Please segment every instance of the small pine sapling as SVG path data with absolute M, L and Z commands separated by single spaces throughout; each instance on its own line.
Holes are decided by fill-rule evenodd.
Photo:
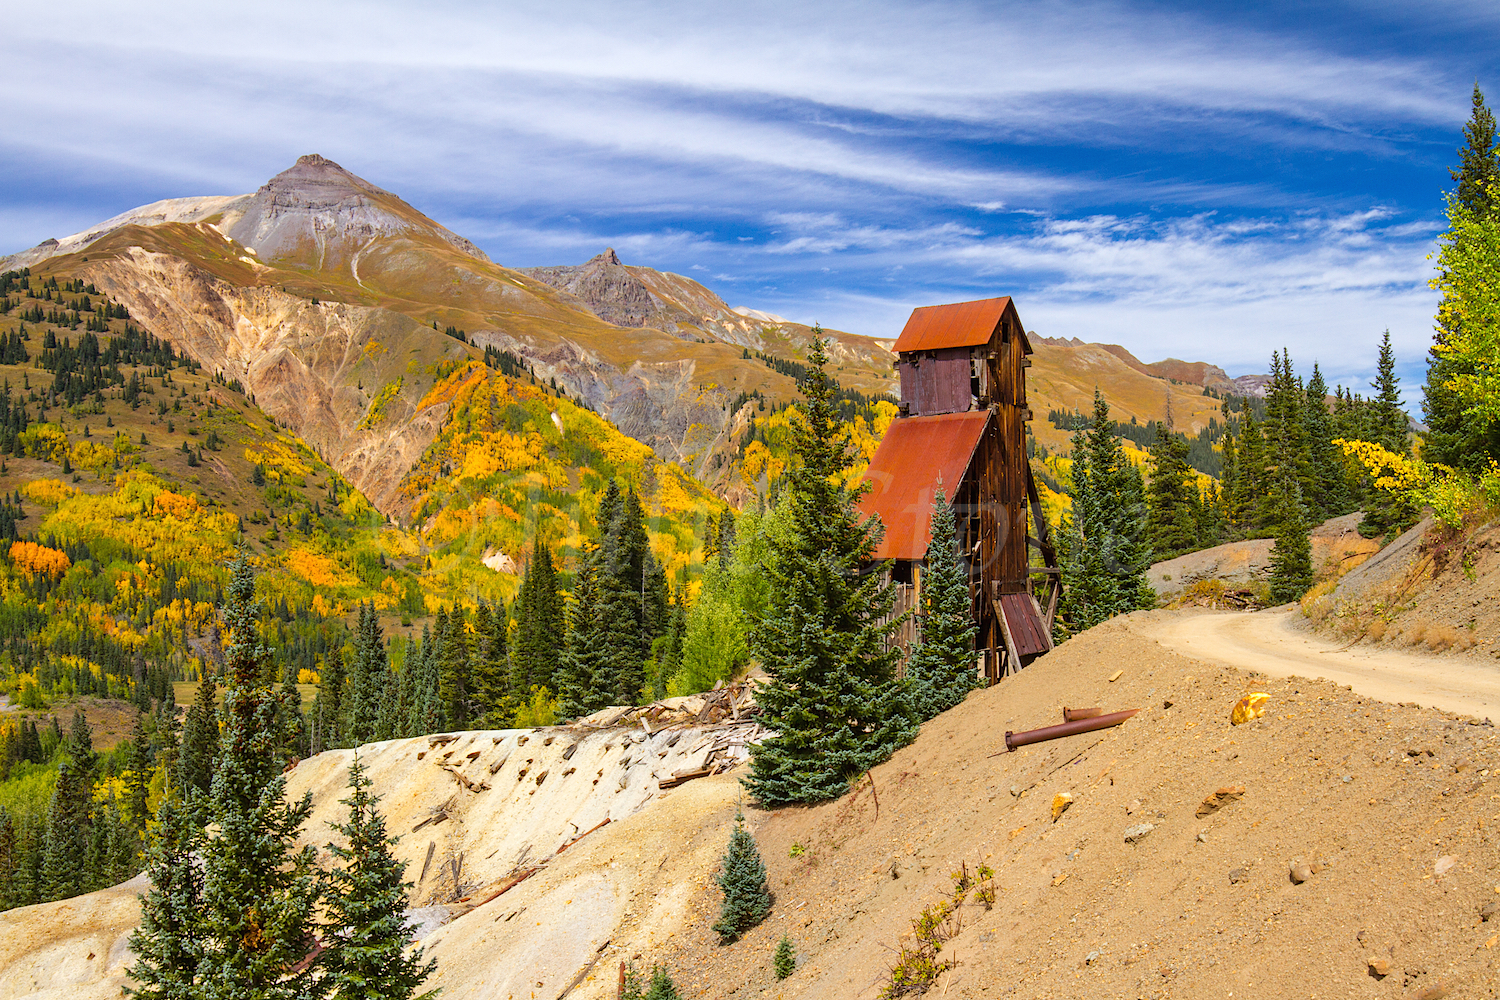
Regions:
M 712 928 L 719 933 L 721 946 L 731 944 L 764 919 L 770 910 L 772 899 L 767 882 L 766 870 L 753 837 L 745 828 L 743 813 L 737 813 L 735 829 L 731 836 L 717 881 L 724 895 L 719 921 Z
M 795 950 L 790 937 L 784 934 L 778 944 L 774 958 L 774 970 L 778 980 L 783 980 L 789 977 L 795 970 L 796 960 Z
M 661 965 L 654 965 L 650 985 L 642 1000 L 680 1000 L 680 996 L 665 966 Z

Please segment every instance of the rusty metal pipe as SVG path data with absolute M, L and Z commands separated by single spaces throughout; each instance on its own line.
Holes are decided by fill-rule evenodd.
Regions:
M 1069 722 L 1098 717 L 1102 714 L 1103 709 L 1098 707 L 1084 708 L 1071 708 L 1063 707 L 1063 713 L 1064 719 Z
M 1141 709 L 1131 709 L 1018 733 L 1007 731 L 1005 735 L 1006 749 L 1011 752 L 1020 746 L 1051 740 L 1119 725 L 1139 712 Z

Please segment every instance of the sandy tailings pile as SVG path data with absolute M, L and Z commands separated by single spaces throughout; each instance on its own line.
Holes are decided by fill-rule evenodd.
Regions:
M 432 985 L 444 985 L 446 997 L 557 996 L 613 942 L 647 948 L 669 939 L 681 922 L 686 901 L 703 883 L 727 840 L 738 792 L 736 770 L 674 785 L 674 776 L 728 768 L 758 730 L 754 722 L 659 730 L 567 728 L 460 733 L 367 745 L 358 752 L 376 786 L 390 830 L 402 836 L 396 853 L 407 862 L 421 934 L 440 967 Z M 117 998 L 130 957 L 125 943 L 139 913 L 136 897 L 146 884 L 141 878 L 104 892 L 0 914 L 0 997 Z M 290 794 L 313 793 L 315 806 L 305 839 L 320 846 L 329 839 L 328 823 L 341 817 L 351 751 L 330 751 L 302 763 L 289 774 Z

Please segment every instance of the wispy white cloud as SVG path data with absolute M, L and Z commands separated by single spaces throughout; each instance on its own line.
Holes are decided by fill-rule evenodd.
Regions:
M 1385 176 L 1419 156 L 1449 157 L 1478 63 L 1454 58 L 1451 46 L 1362 47 L 1343 37 L 1369 17 L 1428 29 L 1440 18 L 1482 37 L 1498 20 L 1490 6 L 1451 2 L 1420 17 L 1401 5 L 1311 11 L 1294 27 L 1137 4 L 834 3 L 520 2 L 510 4 L 353 2 L 202 5 L 186 18 L 176 4 L 59 0 L 41 17 L 9 19 L 0 41 L 0 86 L 26 114 L 0 117 L 0 154 L 133 179 L 98 218 L 162 197 L 248 191 L 303 152 L 320 152 L 401 195 L 512 265 L 577 261 L 611 244 L 630 261 L 715 275 L 748 305 L 863 332 L 892 334 L 914 304 L 1014 290 L 1041 333 L 1125 340 L 1142 355 L 1198 356 L 1259 370 L 1280 337 L 1325 346 L 1349 372 L 1359 369 L 1371 331 L 1390 325 L 1399 345 L 1419 354 L 1432 304 L 1424 269 L 1446 176 L 1436 169 L 1425 201 L 1404 203 Z M 41 205 L 17 189 L 0 194 L 0 252 L 83 227 L 77 205 Z M 1308 178 L 1328 156 L 1358 159 L 1346 179 Z M 33 129 L 34 120 L 68 122 L 67 128 Z

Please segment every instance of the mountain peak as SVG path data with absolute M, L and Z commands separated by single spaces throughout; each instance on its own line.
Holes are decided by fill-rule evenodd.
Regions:
M 597 255 L 586 262 L 585 267 L 596 264 L 617 265 L 621 265 L 621 261 L 613 248 L 606 248 L 605 251 Z

